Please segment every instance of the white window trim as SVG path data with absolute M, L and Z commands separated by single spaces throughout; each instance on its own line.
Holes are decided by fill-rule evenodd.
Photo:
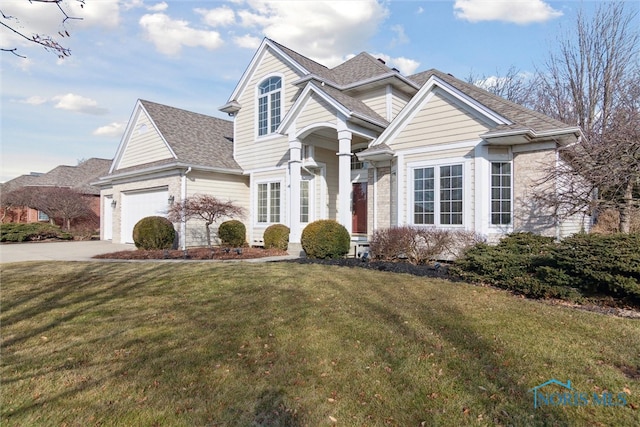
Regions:
M 267 123 L 268 131 L 265 135 L 259 135 L 259 104 L 258 100 L 260 97 L 260 85 L 266 80 L 273 77 L 278 77 L 281 79 L 280 98 L 280 118 L 281 122 L 285 115 L 284 104 L 286 94 L 285 85 L 285 76 L 281 73 L 272 73 L 262 77 L 255 86 L 254 91 L 254 101 L 255 105 L 254 110 L 254 127 L 255 139 L 261 141 L 279 137 L 282 135 L 270 131 L 270 108 L 268 108 L 268 119 Z
M 405 185 L 407 189 L 405 219 L 405 224 L 418 227 L 432 227 L 458 229 L 469 229 L 473 215 L 471 203 L 469 195 L 473 190 L 471 184 L 471 160 L 461 157 L 455 157 L 453 158 L 446 158 L 429 161 L 423 161 L 407 162 L 405 171 L 406 175 Z M 440 191 L 439 181 L 440 173 L 439 168 L 442 166 L 452 166 L 455 165 L 462 165 L 463 177 L 462 199 L 463 203 L 462 214 L 462 224 L 440 224 L 440 208 L 439 204 L 440 200 L 439 189 Z M 434 191 L 434 201 L 435 205 L 434 216 L 434 224 L 415 224 L 414 219 L 414 169 L 428 168 L 433 166 L 435 174 L 436 184 Z
M 270 179 L 266 178 L 255 182 L 253 202 L 251 207 L 253 211 L 253 216 L 252 221 L 255 225 L 255 228 L 265 228 L 274 224 L 287 224 L 286 218 L 286 209 L 285 203 L 286 191 L 284 179 L 280 178 Z M 269 184 L 273 183 L 280 183 L 280 221 L 276 222 L 270 222 L 270 186 L 268 185 L 268 189 L 267 222 L 259 222 L 258 219 L 259 212 L 258 210 L 259 184 Z

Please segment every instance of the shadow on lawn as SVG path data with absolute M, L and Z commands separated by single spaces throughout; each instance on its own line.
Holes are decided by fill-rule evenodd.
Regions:
M 145 286 L 150 280 L 165 276 L 171 285 L 172 266 L 136 267 L 135 275 L 128 271 L 115 278 L 109 265 L 91 264 L 68 273 L 60 280 L 15 297 L 1 315 L 3 329 L 59 310 L 59 316 L 19 336 L 6 336 L 3 345 L 3 366 L 11 366 L 12 375 L 2 375 L 5 385 L 22 380 L 29 381 L 54 371 L 59 376 L 71 372 L 78 375 L 95 366 L 99 367 L 95 374 L 77 384 L 60 386 L 40 398 L 18 403 L 9 412 L 3 407 L 3 417 L 12 418 L 91 390 L 95 395 L 93 406 L 98 421 L 141 408 L 153 412 L 161 409 L 142 399 L 151 391 L 166 400 L 169 412 L 199 422 L 218 415 L 237 418 L 257 426 L 298 426 L 305 415 L 302 405 L 292 409 L 291 383 L 294 373 L 277 363 L 289 360 L 278 352 L 305 350 L 289 348 L 269 332 L 280 327 L 294 329 L 301 318 L 311 328 L 316 320 L 304 316 L 315 307 L 315 290 L 296 287 L 300 270 L 283 266 L 269 277 L 270 283 L 261 283 L 262 277 L 253 277 L 241 286 L 229 279 L 230 267 L 207 269 L 207 284 L 216 283 L 216 293 L 204 293 L 201 299 L 182 295 L 195 288 L 179 286 L 165 297 L 170 303 L 154 307 L 158 315 L 130 313 L 137 325 L 150 331 L 128 337 L 117 323 L 119 316 L 128 315 L 134 304 L 118 311 L 113 308 L 114 303 L 134 302 L 154 292 Z M 521 425 L 535 422 L 566 425 L 571 422 L 559 408 L 536 409 L 536 421 L 522 414 L 534 415 L 531 395 L 501 363 L 509 356 L 495 341 L 476 333 L 472 319 L 456 306 L 442 298 L 437 299 L 437 309 L 420 306 L 416 287 L 408 287 L 405 292 L 390 292 L 390 286 L 397 286 L 397 277 L 372 285 L 365 292 L 353 283 L 359 283 L 357 271 L 342 271 L 343 281 L 327 280 L 326 286 L 355 307 L 356 315 L 375 317 L 378 327 L 393 331 L 407 342 L 419 342 L 427 353 L 434 352 L 434 342 L 424 339 L 424 330 L 434 331 L 449 346 L 455 348 L 459 357 L 446 362 L 444 375 L 461 379 L 454 388 L 472 397 L 482 393 L 482 406 L 490 412 L 484 422 Z M 23 352 L 19 360 L 12 352 L 31 338 L 56 333 L 56 329 L 103 306 L 117 317 L 103 319 L 105 334 L 123 334 L 108 343 L 113 347 L 99 349 L 104 334 L 78 342 L 66 341 L 67 346 L 56 350 L 56 359 L 45 361 L 51 365 L 29 369 L 29 375 L 17 374 L 21 366 L 34 367 L 42 361 L 42 355 Z M 399 369 L 391 385 L 426 394 L 430 386 Z M 377 356 L 393 367 L 404 361 L 380 347 Z M 428 401 L 428 396 L 414 396 L 415 401 L 424 401 L 425 411 L 437 410 L 437 405 Z M 344 342 L 354 341 L 354 335 L 346 328 L 336 328 Z M 101 359 L 85 353 L 92 345 L 107 355 Z M 236 377 L 233 386 L 226 382 L 225 367 Z M 417 426 L 428 415 L 423 411 L 413 415 Z M 415 313 L 418 323 L 403 321 L 405 313 Z M 479 385 L 502 396 L 494 401 Z M 182 284 L 198 279 L 198 272 L 192 278 L 183 272 Z M 122 396 L 109 389 L 114 385 L 127 389 Z M 329 311 L 319 311 L 329 317 L 326 322 L 337 321 Z M 201 401 L 213 405 L 211 395 L 216 408 L 200 407 Z M 81 353 L 70 362 L 64 355 Z M 269 378 L 261 374 L 269 369 L 273 371 Z M 32 300 L 43 300 L 42 304 L 28 304 Z M 469 380 L 478 378 L 482 377 L 482 384 Z M 300 328 L 302 334 L 313 330 Z M 26 266 L 20 274 L 29 274 Z M 321 414 L 324 408 L 312 408 Z M 460 412 L 466 403 L 460 401 Z
M 403 295 L 396 292 L 390 292 L 388 286 L 401 286 L 389 283 L 382 286 L 374 286 L 367 291 L 374 296 L 368 297 L 353 286 L 334 286 L 335 290 L 350 299 L 358 302 L 382 321 L 381 328 L 389 328 L 409 341 L 422 342 L 425 353 L 438 352 L 440 346 L 426 339 L 421 329 L 426 326 L 448 344 L 458 357 L 447 360 L 443 379 L 447 376 L 458 378 L 455 389 L 462 388 L 467 395 L 474 396 L 482 395 L 479 400 L 488 413 L 481 414 L 484 418 L 475 419 L 480 415 L 477 409 L 466 407 L 466 398 L 461 396 L 459 408 L 469 422 L 487 422 L 499 425 L 569 425 L 570 421 L 561 408 L 548 407 L 533 409 L 533 397 L 526 386 L 518 384 L 518 380 L 502 363 L 508 359 L 513 359 L 515 355 L 506 353 L 499 343 L 475 332 L 474 320 L 444 298 L 434 296 L 433 301 L 437 300 L 437 308 L 420 306 L 414 302 L 425 298 L 412 298 L 420 288 L 408 287 Z M 421 392 L 429 391 L 429 384 L 417 383 L 413 376 L 404 375 L 395 383 L 408 385 L 414 390 Z M 379 354 L 391 366 L 398 363 L 394 354 L 387 351 Z M 420 323 L 416 327 L 404 320 L 406 313 L 416 313 Z M 437 417 L 437 404 L 428 404 L 427 412 Z M 428 396 L 417 396 L 417 400 L 428 400 Z M 415 418 L 416 425 L 420 424 L 420 418 Z M 481 383 L 475 381 L 481 376 Z M 418 357 L 415 353 L 409 357 Z M 345 341 L 351 337 L 345 336 Z

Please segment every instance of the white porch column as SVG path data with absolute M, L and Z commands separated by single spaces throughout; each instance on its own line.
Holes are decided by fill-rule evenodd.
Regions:
M 288 164 L 289 168 L 289 201 L 290 199 L 289 212 L 290 243 L 301 243 L 300 208 L 300 195 L 301 165 L 301 147 L 302 145 L 300 141 L 291 136 L 289 142 L 289 153 L 290 159 Z
M 338 128 L 339 150 L 337 154 L 339 158 L 339 183 L 338 187 L 339 191 L 338 206 L 338 220 L 347 230 L 351 235 L 352 231 L 351 192 L 352 192 L 351 177 L 351 143 L 352 133 L 345 129 Z

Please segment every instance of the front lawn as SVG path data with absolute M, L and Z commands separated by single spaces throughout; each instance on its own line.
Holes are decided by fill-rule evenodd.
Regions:
M 342 425 L 346 426 L 497 425 L 640 425 L 640 322 L 558 307 L 515 297 L 504 291 L 433 279 L 361 269 L 287 263 L 42 263 L 3 264 L 1 283 L 1 425 L 49 425 L 246 426 Z M 545 406 L 535 409 L 532 388 L 549 380 L 571 381 L 572 391 L 588 396 L 588 404 Z M 567 390 L 552 384 L 542 391 L 557 397 Z M 610 405 L 594 402 L 593 395 L 601 399 L 611 393 Z

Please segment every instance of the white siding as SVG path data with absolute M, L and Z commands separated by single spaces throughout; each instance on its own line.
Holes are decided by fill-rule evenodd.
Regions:
M 317 95 L 313 94 L 303 107 L 302 110 L 296 119 L 296 129 L 300 130 L 311 124 L 321 122 L 329 122 L 336 123 L 336 112 L 334 108 L 330 106 L 327 102 L 319 98 Z
M 173 158 L 171 152 L 163 140 L 160 134 L 155 129 L 147 115 L 141 110 L 135 123 L 131 128 L 131 132 L 123 153 L 119 162 L 117 168 L 120 169 L 165 159 Z
M 223 201 L 230 201 L 246 210 L 244 217 L 230 218 L 223 218 L 217 223 L 211 225 L 210 228 L 212 240 L 212 244 L 219 244 L 217 237 L 217 232 L 219 223 L 231 219 L 241 220 L 249 231 L 249 177 L 242 176 L 198 171 L 187 174 L 187 198 L 199 194 L 209 194 Z M 186 229 L 186 238 L 187 246 L 206 246 L 206 229 L 204 221 L 194 219 L 187 222 Z
M 444 144 L 478 139 L 479 135 L 488 131 L 488 127 L 463 109 L 438 94 L 434 94 L 433 96 L 412 119 L 389 144 L 395 150 L 401 150 L 433 145 Z
M 385 118 L 387 117 L 387 96 L 386 87 L 379 87 L 372 91 L 365 92 L 354 97 L 360 100 L 377 113 L 382 117 Z
M 288 140 L 286 136 L 270 136 L 257 138 L 256 121 L 257 112 L 256 101 L 256 87 L 266 77 L 274 74 L 281 75 L 283 79 L 283 93 L 281 117 L 284 117 L 291 106 L 298 89 L 290 83 L 301 77 L 297 73 L 277 57 L 267 50 L 264 56 L 239 97 L 238 101 L 242 107 L 235 118 L 235 133 L 234 137 L 235 149 L 235 159 L 245 171 L 260 168 L 286 165 L 288 158 Z

